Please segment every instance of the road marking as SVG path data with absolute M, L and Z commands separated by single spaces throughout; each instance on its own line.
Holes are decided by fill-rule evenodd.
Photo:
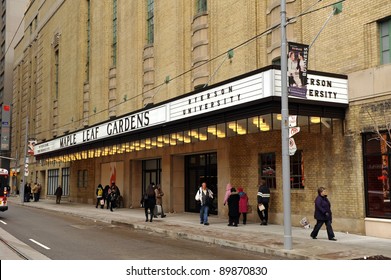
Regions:
M 29 240 L 38 245 L 42 247 L 47 250 L 50 250 L 50 248 L 38 242 L 33 239 L 29 239 Z
M 0 222 L 4 224 L 5 226 L 7 223 L 1 220 L 0 221 Z

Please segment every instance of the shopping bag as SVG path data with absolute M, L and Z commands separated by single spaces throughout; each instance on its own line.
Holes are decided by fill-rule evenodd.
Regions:
M 309 229 L 311 227 L 309 222 L 306 217 L 305 217 L 301 219 L 300 223 L 304 228 Z
M 264 211 L 265 210 L 265 206 L 263 204 L 259 204 L 258 207 L 259 211 Z
M 154 215 L 161 215 L 162 208 L 161 205 L 155 205 L 154 211 Z

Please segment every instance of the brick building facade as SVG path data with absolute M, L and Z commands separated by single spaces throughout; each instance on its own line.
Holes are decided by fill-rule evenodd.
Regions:
M 210 107 L 197 115 L 160 123 L 152 114 L 150 120 L 160 124 L 101 138 L 95 134 L 98 125 L 114 126 L 127 118 L 172 107 L 180 98 L 188 98 L 190 104 L 197 95 L 260 73 L 272 73 L 270 85 L 278 85 L 278 63 L 280 55 L 280 16 L 279 1 L 169 1 L 107 1 L 31 1 L 26 14 L 25 33 L 15 49 L 12 131 L 12 155 L 20 158 L 19 180 L 23 174 L 25 138 L 37 139 L 39 151 L 29 158 L 28 182 L 41 181 L 46 196 L 50 198 L 58 184 L 62 184 L 69 200 L 94 204 L 96 187 L 99 183 L 106 185 L 114 178 L 120 188 L 125 207 L 138 208 L 143 188 L 151 182 L 161 183 L 166 194 L 163 201 L 167 212 L 197 211 L 194 199 L 195 188 L 205 179 L 216 194 L 215 214 L 228 215 L 222 201 L 227 183 L 244 187 L 250 198 L 250 203 L 255 210 L 258 180 L 265 177 L 272 186 L 270 223 L 283 223 L 281 168 L 281 131 L 278 89 L 263 93 L 263 98 L 213 111 Z M 296 226 L 305 215 L 313 223 L 313 204 L 318 186 L 327 186 L 332 204 L 335 230 L 389 237 L 391 232 L 389 193 L 379 203 L 384 204 L 381 212 L 372 212 L 367 160 L 363 149 L 365 133 L 375 132 L 374 121 L 383 122 L 382 131 L 386 130 L 384 118 L 389 109 L 387 101 L 391 93 L 390 77 L 391 67 L 384 59 L 387 48 L 379 43 L 388 34 L 380 31 L 390 22 L 391 2 L 383 0 L 374 0 L 368 10 L 366 1 L 343 1 L 341 13 L 333 13 L 334 1 L 315 2 L 291 0 L 286 2 L 289 21 L 287 27 L 288 41 L 310 45 L 308 65 L 311 74 L 330 79 L 347 79 L 349 103 L 345 106 L 323 97 L 313 101 L 290 98 L 290 114 L 297 115 L 301 132 L 294 136 L 298 151 L 291 158 L 291 188 L 292 222 Z M 74 143 L 77 132 L 85 137 L 82 143 Z M 259 218 L 254 210 L 248 217 L 254 222 Z M 36 18 L 38 23 L 35 29 L 26 28 Z M 59 148 L 47 148 L 57 141 L 61 144 Z M 380 104 L 381 110 L 375 110 L 373 104 Z M 263 90 L 269 84 L 264 79 Z

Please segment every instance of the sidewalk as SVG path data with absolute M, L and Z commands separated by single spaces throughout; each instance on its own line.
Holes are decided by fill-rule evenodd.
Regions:
M 274 225 L 262 226 L 258 223 L 241 224 L 237 227 L 227 227 L 227 219 L 218 218 L 212 215 L 209 218 L 210 226 L 199 225 L 199 215 L 195 213 L 168 213 L 166 218 L 155 218 L 152 223 L 145 221 L 144 209 L 131 209 L 125 208 L 115 209 L 113 213 L 106 209 L 94 208 L 96 206 L 64 201 L 57 205 L 54 200 L 41 200 L 37 202 L 22 203 L 26 207 L 32 207 L 45 209 L 51 211 L 57 211 L 71 215 L 109 223 L 128 226 L 134 229 L 157 232 L 170 237 L 208 242 L 224 246 L 230 247 L 285 257 L 292 259 L 349 260 L 367 257 L 382 256 L 391 259 L 391 239 L 387 239 L 336 232 L 337 242 L 329 241 L 325 229 L 320 231 L 317 240 L 311 239 L 309 235 L 311 230 L 292 226 L 292 250 L 284 250 L 284 230 L 283 225 Z M 12 211 L 13 204 L 21 204 L 20 197 L 9 197 L 9 211 Z M 0 249 L 2 249 L 0 241 Z

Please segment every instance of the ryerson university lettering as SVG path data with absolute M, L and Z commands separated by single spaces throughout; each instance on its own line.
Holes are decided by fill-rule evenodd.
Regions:
M 221 83 L 211 88 L 201 91 L 189 94 L 180 98 L 175 98 L 149 109 L 130 114 L 126 116 L 81 130 L 62 137 L 56 138 L 49 141 L 35 145 L 35 155 L 39 155 L 75 146 L 116 136 L 121 134 L 130 133 L 147 128 L 202 115 L 206 113 L 216 112 L 223 109 L 233 108 L 238 105 L 245 104 L 267 98 L 273 96 L 281 96 L 281 71 L 278 69 L 256 70 L 254 74 L 244 75 L 239 78 L 234 78 L 225 83 Z M 348 97 L 347 78 L 342 75 L 330 75 L 308 74 L 307 84 L 307 88 L 304 99 L 319 102 L 326 102 L 338 104 L 348 104 Z M 288 96 L 291 98 L 300 98 L 302 97 Z
M 188 99 L 188 105 L 192 107 L 185 109 L 183 109 L 183 115 L 190 114 L 198 111 L 207 110 L 211 108 L 218 107 L 222 105 L 226 105 L 229 103 L 233 103 L 236 101 L 240 101 L 240 94 L 224 97 L 225 94 L 233 92 L 233 88 L 234 87 L 230 86 L 226 89 L 223 88 L 222 90 L 209 92 L 200 96 L 193 97 Z M 192 106 L 192 104 L 196 104 L 201 103 L 203 104 Z M 203 102 L 207 100 L 209 102 Z
M 308 95 L 310 96 L 324 98 L 331 98 L 336 99 L 338 93 L 334 91 L 320 90 L 312 89 L 308 89 Z M 313 86 L 321 87 L 332 88 L 332 81 L 327 80 L 310 78 L 308 81 L 308 85 Z

